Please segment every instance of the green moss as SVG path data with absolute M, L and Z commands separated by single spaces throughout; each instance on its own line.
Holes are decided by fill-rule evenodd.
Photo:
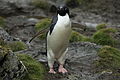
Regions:
M 2 38 L 0 38 L 0 46 L 2 46 L 6 45 L 6 44 Z
M 107 29 L 102 29 L 93 34 L 92 39 L 93 37 L 93 40 L 96 44 L 103 45 L 115 46 L 116 42 L 116 41 L 112 36 L 113 33 L 117 32 L 117 30 L 113 28 L 105 28 Z
M 46 28 L 49 27 L 49 26 L 51 22 L 52 21 L 48 18 L 44 18 L 46 19 L 43 19 L 35 25 L 35 28 L 36 32 L 37 32 Z M 44 33 L 40 35 L 39 38 L 41 39 L 45 39 L 46 37 L 46 33 Z
M 47 1 L 45 0 L 34 0 L 32 1 L 32 5 L 33 5 L 39 8 L 44 9 L 48 9 L 49 7 L 49 5 Z
M 15 42 L 8 43 L 8 45 L 11 49 L 13 52 L 23 50 L 27 48 L 25 44 L 25 43 L 19 41 L 15 41 Z
M 120 50 L 117 49 L 109 46 L 105 46 L 99 50 L 98 54 L 100 58 L 97 62 L 96 66 L 97 64 L 97 67 L 101 68 L 101 70 L 109 70 L 107 69 L 111 70 L 115 70 L 119 69 L 120 65 Z
M 5 42 L 1 37 L 0 39 L 0 46 L 7 47 L 5 48 L 10 48 L 13 52 L 23 50 L 27 48 L 27 46 L 25 45 L 26 44 L 20 41 L 7 42 Z
M 49 27 L 49 25 L 51 21 L 49 18 L 44 18 L 46 19 L 43 19 L 36 24 L 35 27 L 36 31 L 39 31 L 45 28 Z
M 4 27 L 5 22 L 3 17 L 0 17 L 0 27 Z
M 93 41 L 89 38 L 85 36 L 84 36 L 81 34 L 75 31 L 72 31 L 71 37 L 70 38 L 70 42 L 76 42 L 83 41 L 81 42 L 91 41 L 89 42 Z
M 106 28 L 106 24 L 98 24 L 96 27 L 97 30 L 105 29 Z
M 10 48 L 6 42 L 1 38 L 0 39 L 0 46 L 8 48 Z
M 21 80 L 43 80 L 43 79 L 45 76 L 44 75 L 46 71 L 44 66 L 40 63 L 35 60 L 29 56 L 25 54 L 18 54 L 19 59 L 21 60 L 26 67 L 28 71 L 28 72 L 24 78 Z
M 2 56 L 2 58 L 7 54 L 9 53 L 10 49 L 2 46 L 0 46 L 0 59 Z

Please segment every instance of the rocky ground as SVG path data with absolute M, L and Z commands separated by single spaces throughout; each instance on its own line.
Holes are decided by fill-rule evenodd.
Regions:
M 31 4 L 33 0 L 0 0 L 0 16 L 3 17 L 5 22 L 4 27 L 0 28 L 0 36 L 3 40 L 7 42 L 7 43 L 17 41 L 21 41 L 25 43 L 26 44 L 32 37 L 36 33 L 35 28 L 35 24 L 44 18 L 52 18 L 50 17 L 54 15 L 55 10 L 53 5 L 58 5 L 64 2 L 62 1 L 64 0 L 48 0 L 47 3 L 50 6 L 49 9 L 46 9 L 46 6 L 42 8 Z M 68 69 L 69 73 L 65 74 L 59 74 L 59 73 L 54 75 L 52 74 L 45 74 L 46 77 L 45 80 L 118 80 L 120 79 L 119 75 L 115 75 L 110 71 L 104 71 L 97 73 L 96 70 L 97 69 L 94 63 L 95 61 L 99 59 L 99 57 L 97 53 L 100 48 L 102 48 L 102 46 L 89 42 L 77 42 L 73 43 L 70 43 L 69 48 L 68 54 L 67 55 L 68 57 L 66 61 L 65 67 Z M 106 27 L 114 27 L 118 29 L 120 29 L 119 10 L 119 5 L 120 1 L 106 0 L 103 2 L 101 2 L 100 0 L 100 5 L 101 4 L 105 5 L 100 7 L 99 6 L 99 1 L 95 3 L 94 1 L 91 5 L 93 4 L 93 6 L 90 6 L 91 8 L 88 5 L 85 9 L 85 4 L 80 6 L 71 5 L 67 5 L 70 7 L 71 17 L 73 28 L 75 30 L 87 36 L 91 36 L 96 30 L 95 28 L 97 24 L 105 23 L 109 25 Z M 46 68 L 47 69 L 48 69 L 46 55 L 46 46 L 45 40 L 41 40 L 37 38 L 31 42 L 31 47 L 24 50 L 19 51 L 15 52 L 10 52 L 11 54 L 6 56 L 9 58 L 7 59 L 5 63 L 2 64 L 2 68 L 0 63 L 0 73 L 3 75 L 0 78 L 4 76 L 4 80 L 15 80 L 14 75 L 17 74 L 19 78 L 23 75 L 18 74 L 22 74 L 25 71 L 22 64 L 20 62 L 16 57 L 14 54 L 18 53 L 19 54 L 27 54 L 31 56 L 38 61 L 44 64 Z M 7 64 L 12 62 L 10 61 L 14 62 L 15 66 L 9 68 L 9 74 L 4 70 L 3 70 L 5 65 L 3 64 Z M 120 31 L 118 31 L 114 37 L 120 40 Z M 55 68 L 59 67 L 56 63 Z M 0 62 L 3 58 L 0 57 Z M 74 8 L 71 6 L 75 6 Z M 119 46 L 118 44 L 118 48 L 120 48 Z M 9 64 L 12 66 L 13 64 Z M 5 73 L 7 77 L 5 77 Z M 18 65 L 21 67 L 17 68 L 18 67 L 19 66 Z M 16 68 L 18 69 L 14 69 L 16 70 L 13 69 Z M 12 79 L 7 79 L 10 78 Z

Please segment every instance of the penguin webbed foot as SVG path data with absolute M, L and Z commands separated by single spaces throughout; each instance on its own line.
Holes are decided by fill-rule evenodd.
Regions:
M 50 68 L 49 73 L 56 74 L 56 73 L 53 68 Z
M 62 66 L 64 65 L 60 65 L 58 70 L 60 73 L 64 73 L 62 74 L 69 72 Z

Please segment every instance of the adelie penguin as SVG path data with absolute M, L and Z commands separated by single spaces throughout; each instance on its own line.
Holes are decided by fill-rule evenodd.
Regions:
M 50 28 L 47 35 L 47 53 L 48 63 L 49 69 L 50 67 L 49 73 L 56 73 L 53 68 L 54 62 L 55 61 L 57 61 L 59 63 L 59 67 L 58 72 L 63 73 L 69 72 L 63 67 L 66 59 L 66 54 L 68 50 L 67 46 L 68 48 L 68 45 L 70 36 L 72 31 L 71 27 L 71 23 L 69 15 L 69 10 L 67 6 L 60 6 L 57 8 L 57 12 L 55 16 L 54 16 L 50 25 Z M 30 42 L 36 37 L 40 34 L 46 31 L 46 29 L 45 29 L 41 31 L 36 34 L 27 44 L 29 45 Z
M 70 36 L 72 31 L 71 27 L 71 23 L 69 15 L 69 10 L 67 6 L 59 6 L 57 9 L 57 11 L 56 16 L 54 16 L 50 26 L 50 30 L 48 31 L 47 38 L 47 54 L 49 69 L 50 67 L 49 73 L 56 73 L 53 68 L 54 62 L 55 61 L 57 61 L 59 63 L 59 67 L 58 72 L 63 73 L 69 72 L 63 67 L 66 59 L 66 54 L 68 50 L 67 46 L 68 48 L 68 45 Z

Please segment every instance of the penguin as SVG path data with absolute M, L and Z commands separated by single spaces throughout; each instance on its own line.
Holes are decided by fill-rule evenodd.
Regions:
M 68 72 L 67 69 L 64 68 L 64 64 L 66 59 L 66 54 L 68 50 L 69 39 L 72 31 L 71 27 L 71 23 L 70 19 L 69 10 L 67 6 L 63 5 L 62 5 L 57 8 L 56 15 L 54 16 L 50 25 L 50 28 L 47 34 L 47 56 L 49 69 L 49 73 L 53 73 L 54 74 L 56 73 L 54 69 L 53 68 L 54 63 L 56 60 L 59 64 L 58 72 L 62 73 L 66 73 Z

